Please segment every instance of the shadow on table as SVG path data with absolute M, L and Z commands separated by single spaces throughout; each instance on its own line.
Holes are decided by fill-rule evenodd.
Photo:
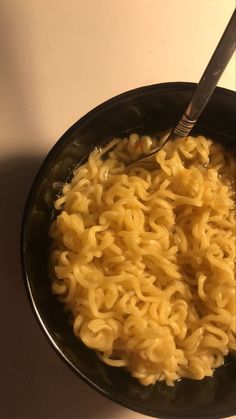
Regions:
M 42 156 L 22 157 L 8 158 L 8 160 L 0 161 L 0 188 L 1 194 L 0 217 L 0 270 L 1 274 L 0 283 L 1 302 L 0 307 L 0 318 L 1 342 L 0 349 L 1 369 L 1 381 L 3 385 L 0 394 L 0 417 L 15 419 L 24 418 L 90 418 L 95 419 L 112 417 L 119 406 L 105 399 L 87 386 L 62 362 L 50 346 L 41 331 L 32 313 L 26 294 L 21 274 L 20 257 L 20 232 L 23 210 L 26 198 L 34 177 L 42 161 Z

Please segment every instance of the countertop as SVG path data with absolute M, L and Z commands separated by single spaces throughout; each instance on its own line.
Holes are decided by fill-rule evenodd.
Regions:
M 1 342 L 0 349 L 1 369 L 0 418 L 42 418 L 141 419 L 146 417 L 108 401 L 86 385 L 62 362 L 47 341 L 32 314 L 27 298 L 21 274 L 19 251 L 20 226 L 24 204 L 31 183 L 44 157 L 63 132 L 84 114 L 100 103 L 117 94 L 136 87 L 167 81 L 198 81 L 235 7 L 235 0 L 33 0 L 0 0 L 0 188 L 1 194 L 0 217 L 0 283 L 1 291 L 0 318 Z M 235 90 L 235 59 L 234 55 L 218 85 Z

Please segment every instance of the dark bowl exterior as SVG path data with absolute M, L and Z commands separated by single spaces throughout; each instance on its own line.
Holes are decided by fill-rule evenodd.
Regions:
M 124 370 L 110 367 L 99 361 L 95 353 L 87 348 L 74 337 L 71 327 L 61 305 L 52 294 L 48 270 L 48 258 L 50 242 L 48 236 L 49 225 L 54 217 L 53 203 L 63 184 L 72 174 L 73 168 L 88 155 L 92 148 L 115 136 L 125 136 L 128 132 L 152 133 L 173 126 L 181 115 L 191 97 L 195 84 L 178 82 L 155 85 L 136 89 L 117 96 L 97 107 L 83 117 L 70 128 L 55 145 L 46 158 L 32 186 L 26 205 L 23 219 L 21 249 L 23 274 L 30 301 L 34 312 L 40 324 L 54 348 L 72 369 L 86 382 L 106 397 L 124 406 L 144 414 L 161 418 L 213 418 L 230 416 L 236 414 L 236 357 L 228 356 L 224 365 L 216 370 L 213 377 L 198 381 L 184 379 L 176 383 L 175 387 L 169 387 L 162 383 L 158 383 L 154 386 L 143 387 Z M 228 147 L 235 147 L 235 135 L 236 131 L 235 114 L 236 106 L 235 93 L 225 89 L 217 88 L 200 118 L 194 132 L 209 135 L 217 141 L 221 141 Z

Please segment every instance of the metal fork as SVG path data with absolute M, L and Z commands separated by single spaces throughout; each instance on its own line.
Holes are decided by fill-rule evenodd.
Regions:
M 175 140 L 176 138 L 188 136 L 206 105 L 212 94 L 220 78 L 226 67 L 236 48 L 236 8 L 218 44 L 202 76 L 190 101 L 184 113 L 175 128 L 167 133 L 160 141 L 160 144 L 156 147 L 147 155 L 134 161 L 127 166 L 128 169 L 138 163 L 142 163 L 154 164 L 149 159 L 152 155 L 161 150 L 168 141 Z

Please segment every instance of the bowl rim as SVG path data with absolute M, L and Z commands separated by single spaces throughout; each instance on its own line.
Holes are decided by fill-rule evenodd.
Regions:
M 147 95 L 157 91 L 169 91 L 174 90 L 175 92 L 183 90 L 193 91 L 198 83 L 177 81 L 178 82 L 166 82 L 143 86 L 126 91 L 114 96 L 98 105 L 78 119 L 74 124 L 67 129 L 49 150 L 41 165 L 37 171 L 36 175 L 29 190 L 24 207 L 21 225 L 20 242 L 20 250 L 21 268 L 23 280 L 30 305 L 34 315 L 41 329 L 52 347 L 57 354 L 79 377 L 84 382 L 97 391 L 101 395 L 122 406 L 142 414 L 162 418 L 173 418 L 172 412 L 158 413 L 158 411 L 148 407 L 144 409 L 124 398 L 109 392 L 92 381 L 87 375 L 83 373 L 68 359 L 52 336 L 50 331 L 46 326 L 39 310 L 31 288 L 29 272 L 27 266 L 27 254 L 26 256 L 27 241 L 28 221 L 34 200 L 34 196 L 38 185 L 41 181 L 45 170 L 48 166 L 48 163 L 53 160 L 54 156 L 65 146 L 70 136 L 78 127 L 82 127 L 87 121 L 103 112 L 112 105 L 118 102 L 124 103 L 132 97 L 133 99 Z M 236 98 L 236 91 L 220 87 L 216 87 L 215 91 L 222 95 L 226 95 Z M 226 409 L 216 413 L 219 417 L 233 416 L 236 412 Z M 201 412 L 201 418 L 215 418 L 216 416 L 210 416 Z M 190 418 L 198 418 L 199 414 L 192 412 Z M 175 415 L 175 419 L 188 417 L 179 414 Z

